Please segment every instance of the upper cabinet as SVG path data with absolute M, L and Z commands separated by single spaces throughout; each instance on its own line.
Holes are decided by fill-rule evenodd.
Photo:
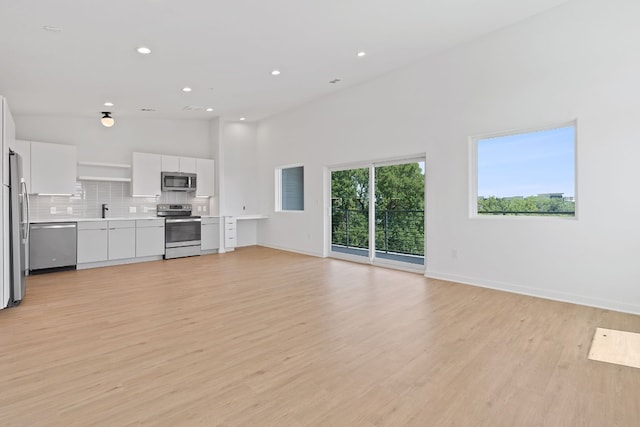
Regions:
M 161 158 L 161 171 L 174 172 L 179 172 L 179 157 L 175 156 L 162 155 Z
M 197 158 L 196 163 L 197 185 L 196 196 L 205 197 L 210 197 L 214 196 L 214 160 L 208 159 L 201 159 Z
M 163 156 L 158 154 L 144 153 L 140 153 L 134 152 L 132 166 L 132 196 L 140 196 L 155 197 L 161 195 L 161 168 Z
M 77 160 L 76 147 L 71 145 L 45 143 L 39 142 L 31 142 L 30 156 L 31 182 L 31 193 L 42 194 L 75 194 L 76 174 Z
M 167 172 L 197 173 L 196 168 L 196 158 L 182 157 L 174 156 L 162 155 L 161 166 L 161 170 Z
M 140 196 L 155 197 L 161 195 L 161 172 L 174 172 L 193 173 L 197 175 L 197 183 L 196 196 L 201 197 L 210 197 L 214 196 L 214 160 L 208 159 L 172 156 L 156 154 L 134 152 L 132 166 L 132 196 Z
M 22 167 L 23 177 L 25 181 L 27 188 L 27 193 L 32 193 L 31 188 L 31 142 L 22 140 L 15 140 L 12 147 L 9 147 L 20 155 L 22 159 Z

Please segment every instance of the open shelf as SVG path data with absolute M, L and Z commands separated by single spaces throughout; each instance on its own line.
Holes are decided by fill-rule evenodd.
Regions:
M 83 181 L 81 180 L 90 181 L 97 181 L 118 182 L 131 182 L 131 178 L 119 177 L 114 177 L 92 176 L 78 176 L 77 179 Z
M 126 164 L 110 163 L 86 161 L 78 161 L 77 166 L 78 180 L 93 181 L 118 182 L 131 182 L 131 164 Z

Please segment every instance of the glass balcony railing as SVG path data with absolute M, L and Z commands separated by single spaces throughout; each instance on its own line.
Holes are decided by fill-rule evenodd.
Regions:
M 376 257 L 388 258 L 417 263 L 424 263 L 424 210 L 419 210 L 376 210 L 375 227 Z M 355 252 L 369 249 L 369 210 L 352 210 L 333 207 L 332 213 L 332 247 L 341 248 L 343 253 L 347 249 L 353 249 Z

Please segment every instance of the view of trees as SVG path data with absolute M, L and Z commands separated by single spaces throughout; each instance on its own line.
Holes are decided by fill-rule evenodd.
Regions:
M 376 188 L 375 196 L 376 216 L 376 250 L 418 255 L 424 255 L 424 173 L 417 162 L 397 165 L 383 166 L 375 168 Z M 369 183 L 369 169 L 363 168 L 332 172 L 332 244 L 368 249 Z
M 562 197 L 552 196 L 540 196 L 499 198 L 493 196 L 489 197 L 478 197 L 478 214 L 498 214 L 502 215 L 506 214 L 517 215 L 517 214 L 570 216 L 575 214 L 575 202 L 563 199 Z

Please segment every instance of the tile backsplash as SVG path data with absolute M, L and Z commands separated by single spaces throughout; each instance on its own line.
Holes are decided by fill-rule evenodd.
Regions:
M 209 198 L 196 198 L 185 192 L 163 192 L 159 198 L 149 197 L 131 197 L 130 182 L 84 181 L 77 181 L 75 194 L 71 196 L 57 196 L 29 195 L 31 220 L 38 220 L 73 218 L 101 218 L 101 204 L 106 203 L 108 207 L 107 217 L 130 217 L 155 216 L 156 212 L 156 205 L 160 203 L 193 204 L 193 215 L 209 215 Z

